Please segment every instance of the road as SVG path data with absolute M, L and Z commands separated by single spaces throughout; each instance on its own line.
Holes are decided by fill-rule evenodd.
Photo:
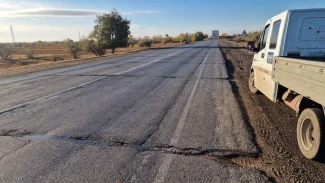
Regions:
M 259 151 L 247 121 L 243 118 L 241 109 L 232 90 L 232 82 L 229 78 L 224 59 L 219 49 L 217 40 L 210 40 L 195 44 L 126 56 L 89 64 L 42 72 L 0 80 L 0 182 L 151 182 L 155 183 L 166 182 L 267 182 L 269 179 L 264 172 L 240 166 L 229 161 L 232 157 L 255 156 Z

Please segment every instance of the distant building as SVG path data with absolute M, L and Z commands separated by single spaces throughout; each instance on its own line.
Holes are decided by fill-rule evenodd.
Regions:
M 242 37 L 246 37 L 247 35 L 247 34 L 246 30 L 244 30 L 241 35 Z

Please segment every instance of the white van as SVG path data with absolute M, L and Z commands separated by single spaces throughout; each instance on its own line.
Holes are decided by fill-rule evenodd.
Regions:
M 315 159 L 325 152 L 325 130 L 324 121 L 325 91 L 325 9 L 307 9 L 305 10 L 289 10 L 271 18 L 266 23 L 258 45 L 254 50 L 254 57 L 251 69 L 251 74 L 249 80 L 249 87 L 251 92 L 256 93 L 259 91 L 274 102 L 282 101 L 295 110 L 299 116 L 297 128 L 297 138 L 299 147 L 304 156 L 310 159 Z

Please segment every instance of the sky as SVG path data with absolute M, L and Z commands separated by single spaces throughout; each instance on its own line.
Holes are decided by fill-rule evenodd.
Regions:
M 267 19 L 284 11 L 290 9 L 325 8 L 325 0 L 247 0 L 243 1 L 237 0 L 90 0 L 0 0 L 0 42 L 12 42 L 10 27 L 12 25 L 16 42 L 30 42 L 39 40 L 46 41 L 60 41 L 66 38 L 70 38 L 74 40 L 78 40 L 80 36 L 87 36 L 93 28 L 96 15 L 100 15 L 104 13 L 109 13 L 114 8 L 121 13 L 124 18 L 131 20 L 130 30 L 132 35 L 136 37 L 159 35 L 165 35 L 176 36 L 181 33 L 201 31 L 210 35 L 213 30 L 218 30 L 222 33 L 234 34 L 235 33 L 240 33 L 245 29 L 247 32 L 261 30 Z

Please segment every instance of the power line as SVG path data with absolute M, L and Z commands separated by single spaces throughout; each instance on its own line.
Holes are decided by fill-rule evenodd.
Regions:
M 12 42 L 15 43 L 15 39 L 12 25 L 10 25 L 11 34 L 12 38 Z

